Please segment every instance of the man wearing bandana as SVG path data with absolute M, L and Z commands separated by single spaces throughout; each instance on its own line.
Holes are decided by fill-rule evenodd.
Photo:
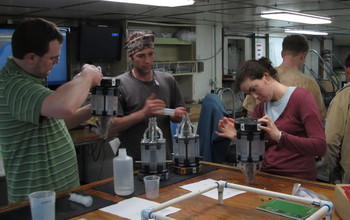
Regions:
M 120 117 L 115 117 L 112 129 L 112 132 L 118 132 L 122 147 L 126 148 L 129 155 L 133 157 L 134 161 L 141 161 L 141 152 L 140 143 L 144 132 L 148 126 L 149 117 L 157 117 L 157 125 L 163 131 L 163 136 L 166 140 L 167 150 L 167 159 L 171 159 L 172 147 L 172 139 L 170 127 L 170 120 L 174 122 L 180 122 L 183 115 L 187 113 L 184 107 L 183 100 L 175 80 L 170 73 L 162 72 L 153 70 L 153 64 L 155 55 L 154 50 L 154 35 L 141 32 L 135 32 L 128 37 L 125 47 L 129 60 L 132 66 L 131 71 L 126 72 L 119 76 L 120 82 L 119 90 L 121 95 L 119 99 L 119 107 L 118 112 Z M 160 109 L 167 108 L 175 109 L 174 115 L 169 116 L 161 114 Z

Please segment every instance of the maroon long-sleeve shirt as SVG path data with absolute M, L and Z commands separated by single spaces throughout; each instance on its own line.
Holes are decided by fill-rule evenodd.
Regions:
M 279 175 L 301 178 L 311 180 L 316 180 L 316 167 L 315 156 L 323 157 L 326 153 L 327 149 L 324 130 L 322 124 L 321 117 L 314 98 L 308 90 L 298 87 L 297 87 L 292 94 L 284 110 L 275 123 L 278 129 L 282 131 L 282 136 L 279 143 L 272 140 L 268 137 L 268 141 L 265 154 L 265 157 L 261 171 Z M 264 103 L 259 103 L 256 107 L 252 115 L 255 118 L 262 118 L 265 114 L 264 107 Z

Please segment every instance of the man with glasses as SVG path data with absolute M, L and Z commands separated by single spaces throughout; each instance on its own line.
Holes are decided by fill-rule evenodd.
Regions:
M 8 190 L 8 201 L 12 203 L 28 199 L 28 194 L 35 191 L 46 190 L 62 191 L 79 185 L 79 178 L 75 148 L 68 129 L 76 126 L 91 117 L 89 105 L 81 107 L 88 95 L 90 88 L 99 84 L 103 74 L 93 65 L 84 65 L 79 76 L 53 91 L 45 87 L 45 80 L 54 65 L 58 63 L 63 37 L 54 23 L 41 19 L 28 19 L 19 24 L 12 36 L 12 47 L 13 57 L 8 57 L 6 65 L 0 72 L 0 134 L 1 152 L 3 157 Z

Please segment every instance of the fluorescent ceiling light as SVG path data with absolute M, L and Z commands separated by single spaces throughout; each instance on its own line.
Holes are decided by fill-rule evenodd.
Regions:
M 192 5 L 194 4 L 194 0 L 103 0 L 106 1 L 116 2 L 123 3 L 137 4 L 148 5 L 156 6 L 171 7 L 176 7 L 181 6 Z
M 303 23 L 312 24 L 327 24 L 331 23 L 331 19 L 329 17 L 325 17 L 307 14 L 294 12 L 284 11 L 272 11 L 268 12 L 262 12 L 261 17 L 270 19 L 281 20 L 286 21 Z
M 295 29 L 285 29 L 284 32 L 287 33 L 296 33 L 300 34 L 313 35 L 328 35 L 328 33 L 327 32 L 315 31 L 311 30 Z

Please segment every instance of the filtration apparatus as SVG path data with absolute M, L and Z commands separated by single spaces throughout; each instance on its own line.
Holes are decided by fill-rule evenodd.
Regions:
M 166 139 L 163 138 L 163 133 L 161 129 L 157 125 L 157 120 L 155 116 L 149 119 L 148 127 L 145 131 L 143 135 L 143 139 L 141 141 L 141 169 L 138 174 L 140 179 L 147 175 L 156 175 L 160 176 L 161 180 L 169 179 L 169 171 L 166 166 Z
M 196 134 L 195 127 L 190 121 L 189 114 L 183 115 L 182 121 L 176 130 L 176 134 L 174 136 L 174 152 L 173 159 L 174 164 L 173 166 L 175 173 L 184 174 L 191 174 L 200 172 L 201 168 L 199 152 L 200 152 L 199 147 L 199 136 L 200 135 Z
M 255 172 L 261 168 L 261 165 L 264 158 L 266 141 L 265 136 L 265 132 L 258 127 L 261 125 L 266 127 L 266 123 L 260 123 L 257 119 L 251 118 L 242 118 L 238 119 L 235 119 L 235 127 L 237 131 L 236 152 L 236 157 L 238 162 L 238 166 L 246 176 L 246 182 L 253 182 L 254 178 Z
M 115 77 L 103 77 L 101 81 L 99 86 L 92 87 L 91 95 L 92 93 L 91 100 L 91 112 L 93 116 L 98 117 L 97 125 L 101 137 L 105 139 L 108 137 L 108 134 L 111 123 L 111 118 L 117 116 L 118 106 L 118 87 L 121 81 Z

